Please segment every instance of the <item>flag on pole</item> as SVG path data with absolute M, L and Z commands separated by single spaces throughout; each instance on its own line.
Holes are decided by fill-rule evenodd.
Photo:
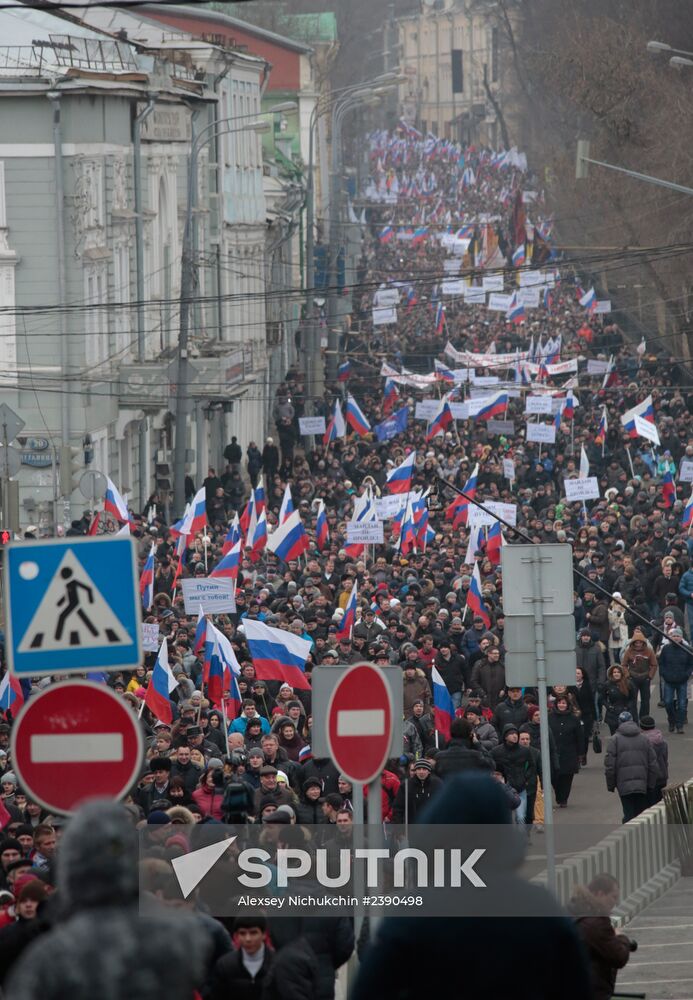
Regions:
M 222 546 L 222 554 L 226 555 L 241 538 L 241 530 L 237 511 L 230 525 Z
M 172 674 L 169 666 L 167 638 L 165 636 L 159 651 L 150 682 L 145 692 L 144 704 L 156 718 L 168 725 L 172 724 L 173 718 L 172 707 L 169 695 L 171 691 L 177 684 Z
M 434 722 L 435 728 L 446 740 L 450 740 L 451 725 L 455 715 L 454 702 L 437 668 L 432 666 L 431 674 L 434 708 Z
M 206 494 L 205 489 L 203 486 L 195 495 L 191 503 L 180 530 L 179 534 L 189 535 L 203 530 L 207 524 L 206 503 Z
M 579 471 L 579 479 L 585 479 L 589 477 L 589 472 L 590 466 L 587 454 L 583 444 L 581 445 L 581 449 Z
M 291 484 L 287 483 L 284 492 L 279 514 L 279 522 L 280 524 L 284 522 L 294 510 L 290 485 Z
M 335 637 L 338 642 L 344 639 L 351 639 L 353 629 L 356 622 L 357 594 L 358 584 L 355 579 L 346 607 L 344 615 L 337 631 Z
M 110 478 L 107 478 L 107 486 L 104 499 L 104 510 L 112 515 L 120 522 L 130 522 L 127 504 Z
M 676 500 L 676 486 L 671 471 L 667 470 L 662 477 L 662 495 L 666 508 L 671 508 Z
M 309 690 L 311 685 L 305 674 L 305 663 L 311 649 L 312 642 L 290 632 L 270 627 L 261 622 L 247 618 L 242 621 L 245 635 L 258 680 L 277 680 L 290 684 L 294 689 Z
M 319 551 L 323 552 L 329 543 L 329 529 L 324 502 L 322 499 L 318 499 L 318 504 L 316 522 L 316 540 Z
M 0 708 L 4 711 L 12 710 L 14 716 L 24 704 L 24 695 L 19 678 L 7 670 L 0 684 Z
M 473 569 L 472 577 L 467 597 L 467 605 L 470 609 L 473 615 L 481 618 L 487 628 L 490 628 L 491 620 L 482 596 L 481 581 L 478 562 L 476 562 Z
M 681 523 L 684 528 L 691 528 L 693 525 L 693 487 L 692 490 L 681 518 Z
M 299 511 L 294 511 L 285 521 L 277 526 L 267 539 L 267 548 L 272 552 L 283 562 L 297 559 L 309 549 L 309 540 L 301 519 Z
M 448 427 L 453 423 L 453 417 L 448 400 L 448 396 L 444 396 L 440 403 L 438 410 L 428 425 L 425 439 L 427 443 L 436 437 L 446 432 Z
M 140 577 L 139 586 L 143 609 L 148 612 L 151 608 L 153 603 L 154 589 L 154 560 L 156 548 L 156 544 L 152 543 L 150 551 L 147 557 Z
M 387 485 L 389 492 L 393 494 L 408 493 L 411 489 L 412 480 L 415 466 L 416 456 L 414 449 L 400 464 L 387 475 Z
M 345 413 L 347 422 L 355 433 L 361 436 L 365 436 L 370 432 L 371 428 L 369 421 L 365 416 L 352 395 L 348 393 Z
M 323 438 L 323 446 L 327 447 L 331 443 L 335 440 L 346 436 L 346 427 L 339 400 L 335 400 L 333 414 L 327 426 L 325 434 Z
M 602 409 L 602 413 L 597 432 L 595 436 L 595 441 L 598 445 L 603 446 L 605 442 L 608 428 L 607 410 L 605 404 Z

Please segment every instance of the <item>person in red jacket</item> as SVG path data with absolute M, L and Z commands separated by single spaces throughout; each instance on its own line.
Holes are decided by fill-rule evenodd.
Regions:
M 610 1000 L 614 992 L 618 971 L 626 966 L 632 951 L 636 951 L 637 943 L 614 929 L 609 915 L 619 900 L 620 892 L 618 882 L 610 874 L 599 874 L 586 886 L 577 886 L 567 910 L 575 917 L 577 928 L 589 958 L 592 984 L 591 1000 Z
M 400 780 L 392 771 L 384 770 L 381 775 L 381 797 L 382 819 L 385 822 L 390 822 L 392 817 L 392 811 L 396 795 L 400 786 Z M 364 787 L 364 797 L 367 803 L 368 793 L 368 786 Z
M 222 807 L 224 794 L 223 779 L 223 770 L 219 768 L 209 768 L 200 778 L 198 787 L 191 796 L 202 812 L 203 816 L 212 818 L 219 821 L 223 821 L 223 812 Z

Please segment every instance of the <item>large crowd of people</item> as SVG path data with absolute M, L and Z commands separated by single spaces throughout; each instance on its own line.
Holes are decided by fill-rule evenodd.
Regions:
M 460 146 L 403 128 L 371 136 L 367 218 L 350 327 L 342 339 L 339 376 L 320 399 L 308 399 L 303 375 L 292 368 L 273 394 L 271 435 L 242 449 L 234 437 L 224 449 L 224 468 L 211 468 L 203 484 L 207 524 L 185 536 L 164 519 L 164 498 L 154 495 L 143 512 L 131 512 L 143 567 L 154 542 L 153 595 L 143 621 L 158 625 L 175 683 L 166 712 L 155 712 L 146 697 L 157 655 L 153 651 L 132 675 L 112 673 L 105 680 L 141 717 L 147 748 L 143 770 L 125 805 L 134 826 L 234 821 L 310 825 L 320 828 L 320 843 L 337 842 L 352 821 L 353 786 L 331 760 L 312 754 L 313 730 L 310 679 L 313 672 L 362 661 L 402 667 L 404 741 L 381 775 L 383 823 L 415 823 L 459 775 L 472 770 L 503 786 L 508 818 L 541 832 L 546 795 L 565 808 L 602 722 L 608 727 L 604 787 L 621 795 L 624 822 L 659 800 L 667 780 L 667 741 L 652 717 L 652 702 L 665 706 L 671 739 L 684 732 L 693 659 L 688 645 L 693 627 L 693 540 L 687 504 L 693 470 L 693 406 L 678 378 L 676 361 L 631 341 L 607 312 L 597 311 L 589 280 L 559 258 L 540 183 L 521 155 Z M 502 544 L 523 544 L 524 539 L 573 545 L 576 666 L 574 683 L 549 689 L 551 786 L 543 780 L 537 691 L 506 682 L 502 575 L 499 555 Z M 0 873 L 7 896 L 0 920 L 0 977 L 4 979 L 31 940 L 49 927 L 54 855 L 64 822 L 31 801 L 12 773 L 7 747 L 12 711 L 0 729 L 2 784 Z M 278 992 L 273 963 L 279 963 L 285 936 L 261 915 L 230 924 L 204 974 L 208 997 L 333 997 L 335 972 L 356 945 L 350 921 L 308 921 L 287 965 L 313 992 Z M 235 578 L 235 611 L 216 616 L 215 625 L 228 641 L 239 673 L 220 699 L 211 693 L 205 649 L 197 644 L 198 612 L 185 606 L 180 579 L 206 576 L 221 562 L 235 515 L 244 538 Z M 309 641 L 302 683 L 294 686 L 253 661 L 248 622 L 258 622 Z M 387 479 L 414 455 L 402 508 L 384 519 L 384 544 L 349 544 L 346 524 L 394 492 Z M 280 525 L 289 498 L 305 533 L 304 552 L 283 562 L 253 531 L 262 513 L 270 536 Z M 500 546 L 488 524 L 477 531 L 472 500 L 506 504 Z M 598 497 L 569 501 L 564 483 L 588 473 L 597 479 Z M 658 438 L 632 435 L 620 418 L 639 405 Z M 450 421 L 455 404 L 482 405 L 498 393 L 502 410 Z M 326 417 L 326 439 L 301 436 L 300 419 L 307 415 Z M 529 396 L 552 399 L 543 416 L 525 413 Z M 367 422 L 356 430 L 347 416 L 351 399 Z M 436 680 L 440 677 L 453 717 L 444 720 Z M 406 521 L 423 495 L 427 516 Z M 532 440 L 531 425 L 548 428 L 544 440 Z M 619 963 L 628 960 L 623 943 L 615 943 Z M 607 897 L 610 886 L 599 882 L 592 890 Z M 596 907 L 593 936 L 606 909 Z

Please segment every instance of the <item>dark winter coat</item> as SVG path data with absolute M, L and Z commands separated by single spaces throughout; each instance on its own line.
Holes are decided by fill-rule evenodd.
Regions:
M 445 750 L 439 752 L 436 757 L 435 771 L 437 775 L 444 779 L 449 778 L 456 774 L 471 770 L 492 771 L 494 766 L 492 758 L 484 750 L 471 747 L 465 740 L 453 738 L 449 742 Z
M 392 824 L 403 824 L 405 820 L 409 823 L 416 822 L 419 815 L 431 799 L 443 787 L 442 779 L 431 773 L 424 781 L 420 781 L 418 777 L 414 776 L 401 783 L 394 800 L 392 812 Z
M 605 772 L 608 791 L 616 790 L 622 796 L 639 793 L 643 794 L 656 786 L 659 778 L 659 769 L 655 752 L 648 738 L 642 734 L 636 722 L 630 721 L 621 724 L 614 735 L 607 743 L 605 759 Z
M 593 691 L 601 689 L 606 682 L 606 667 L 603 653 L 599 647 L 593 642 L 586 646 L 578 642 L 576 653 L 576 666 L 580 667 L 589 680 L 591 687 Z
M 569 692 L 573 694 L 581 714 L 581 720 L 583 724 L 586 739 L 589 739 L 595 720 L 594 691 L 587 676 L 585 675 L 581 686 L 574 685 L 569 688 Z
M 541 743 L 540 726 L 538 720 L 538 716 L 534 716 L 536 721 L 532 722 L 528 722 L 523 725 L 522 730 L 530 733 L 530 746 L 541 753 Z M 553 773 L 557 773 L 559 764 L 555 737 L 549 727 L 549 744 L 551 771 Z
M 318 1000 L 322 997 L 321 988 L 320 968 L 317 957 L 309 942 L 303 936 L 289 942 L 275 956 L 265 979 L 262 1000 Z M 227 994 L 224 1000 L 230 1000 L 231 994 Z
M 472 671 L 471 682 L 471 688 L 480 688 L 485 692 L 487 704 L 494 709 L 500 700 L 500 692 L 505 689 L 505 670 L 502 662 L 492 663 L 485 658 L 477 661 Z
M 502 733 L 504 726 L 510 724 L 514 725 L 519 729 L 528 719 L 528 711 L 526 703 L 521 699 L 517 701 L 512 701 L 507 697 L 497 705 L 494 714 L 493 723 L 499 733 Z
M 530 752 L 530 748 L 515 744 L 509 743 L 504 739 L 492 752 L 492 756 L 497 765 L 501 765 L 504 771 L 506 780 L 517 792 L 521 792 L 536 781 L 536 762 L 534 757 Z
M 338 788 L 339 772 L 333 762 L 328 758 L 313 758 L 305 764 L 301 766 L 301 782 L 304 782 L 310 778 L 318 778 L 321 782 L 323 796 L 333 792 L 338 792 Z
M 449 659 L 445 659 L 439 654 L 436 658 L 435 665 L 449 693 L 454 694 L 461 691 L 464 683 L 463 667 L 465 663 L 465 657 L 451 650 L 451 655 Z
M 315 801 L 302 797 L 300 801 L 295 807 L 296 816 L 298 824 L 315 825 L 327 824 L 327 820 L 322 810 L 322 806 L 319 800 Z
M 660 675 L 663 681 L 672 685 L 681 684 L 688 681 L 693 671 L 693 655 L 682 646 L 673 642 L 669 642 L 662 646 L 659 655 Z
M 604 691 L 605 721 L 612 726 L 616 725 L 619 715 L 624 711 L 629 711 L 634 718 L 637 714 L 636 705 L 637 693 L 633 682 L 628 679 L 626 694 L 621 689 L 619 683 L 609 680 Z
M 569 709 L 565 712 L 554 709 L 549 714 L 549 726 L 555 740 L 558 756 L 558 768 L 555 773 L 561 775 L 576 774 L 579 770 L 579 759 L 584 751 L 583 737 L 581 720 Z
M 618 971 L 626 965 L 630 956 L 629 940 L 622 935 L 617 934 L 608 915 L 601 906 L 599 901 L 586 887 L 578 886 L 568 906 L 569 912 L 575 913 L 577 930 L 583 942 L 589 957 L 592 989 L 588 995 L 590 1000 L 609 1000 L 613 996 Z
M 487 721 L 486 719 L 482 719 L 477 727 L 475 728 L 474 733 L 481 748 L 489 753 L 499 742 L 499 737 L 498 732 L 491 722 Z
M 227 954 L 218 960 L 214 967 L 209 986 L 205 993 L 205 1000 L 225 1000 L 232 995 L 235 1000 L 261 1000 L 265 981 L 274 957 L 273 953 L 266 946 L 263 961 L 254 979 L 242 962 L 242 953 L 240 949 Z
M 643 730 L 642 733 L 647 738 L 654 750 L 656 755 L 659 772 L 659 776 L 656 783 L 656 787 L 664 787 L 668 782 L 669 776 L 668 753 L 668 745 L 662 733 L 658 728 L 647 730 Z
M 283 916 L 270 922 L 270 937 L 279 948 L 279 953 L 276 957 L 272 978 L 276 978 L 276 991 L 268 994 L 275 1000 L 290 1000 L 294 997 L 311 997 L 310 993 L 289 992 L 297 987 L 296 983 L 289 984 L 290 975 L 279 976 L 277 967 L 284 945 L 290 947 L 300 938 L 304 938 L 317 959 L 318 972 L 316 1000 L 334 1000 L 335 971 L 350 958 L 355 944 L 353 921 L 346 917 L 297 917 Z

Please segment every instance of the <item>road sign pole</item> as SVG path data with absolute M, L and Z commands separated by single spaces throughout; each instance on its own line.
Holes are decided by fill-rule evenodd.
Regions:
M 2 482 L 2 515 L 3 521 L 2 526 L 6 531 L 9 527 L 9 452 L 8 429 L 6 420 L 3 420 L 2 426 L 3 430 L 3 459 Z
M 354 846 L 359 847 L 366 847 L 363 843 L 364 811 L 364 786 L 359 783 L 352 783 L 353 824 L 356 829 L 358 841 Z M 365 885 L 362 866 L 356 866 L 354 872 L 354 892 L 358 900 L 364 896 Z M 355 933 L 357 940 L 363 924 L 364 914 L 362 907 L 358 904 L 354 912 Z
M 381 799 L 382 795 L 381 786 L 382 776 L 378 776 L 370 783 L 368 796 L 369 800 L 368 821 L 368 848 L 379 848 L 383 846 L 383 827 Z M 371 910 L 369 917 L 369 926 L 371 941 L 382 918 L 380 914 Z
M 541 555 L 537 548 L 531 557 L 533 586 L 532 590 L 534 621 L 536 664 L 540 723 L 541 777 L 544 794 L 544 826 L 547 860 L 547 885 L 550 891 L 556 892 L 556 871 L 550 751 L 548 713 L 547 669 L 544 639 L 544 618 Z

